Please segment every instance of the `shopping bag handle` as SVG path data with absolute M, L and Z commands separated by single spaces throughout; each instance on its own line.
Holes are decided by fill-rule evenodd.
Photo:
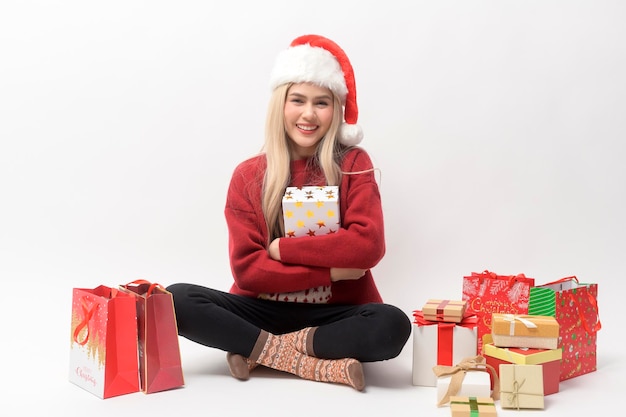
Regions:
M 94 303 L 91 307 L 88 307 L 85 297 L 81 297 L 81 307 L 83 314 L 83 318 L 76 327 L 73 333 L 73 337 L 74 341 L 80 345 L 84 345 L 88 342 L 89 336 L 89 328 L 88 324 L 96 310 L 98 305 Z M 79 340 L 79 336 L 83 329 L 87 328 L 85 336 L 83 340 Z
M 145 284 L 149 285 L 147 292 L 146 290 L 146 295 L 149 295 L 148 296 L 152 294 L 155 288 L 158 288 L 163 290 L 165 289 L 161 284 L 152 282 L 144 279 L 137 279 L 133 281 L 132 281 L 124 286 L 128 286 L 133 284 L 142 285 L 140 284 Z
M 162 290 L 166 289 L 160 284 L 158 283 L 152 283 L 149 287 L 147 291 L 147 295 L 151 295 L 153 293 L 154 289 L 158 288 Z
M 577 277 L 575 276 L 569 276 L 541 285 L 543 286 L 547 286 L 561 283 L 566 282 L 573 281 L 577 283 L 575 284 L 579 284 L 579 281 Z
M 572 292 L 569 292 L 569 296 L 573 304 L 576 305 L 580 320 L 582 322 L 583 326 L 587 332 L 592 335 L 596 334 L 602 327 L 600 319 L 599 314 L 598 306 L 596 298 L 591 294 L 587 292 L 588 299 L 593 308 L 596 313 L 597 317 L 595 325 L 591 328 L 588 322 L 585 317 L 581 307 L 578 302 L 575 298 Z
M 472 277 L 478 277 L 481 282 L 487 276 L 493 279 L 508 279 L 509 288 L 513 286 L 518 279 L 526 279 L 527 277 L 522 273 L 515 275 L 509 275 L 507 276 L 499 275 L 494 272 L 487 270 L 482 271 L 484 272 L 478 273 L 472 272 Z

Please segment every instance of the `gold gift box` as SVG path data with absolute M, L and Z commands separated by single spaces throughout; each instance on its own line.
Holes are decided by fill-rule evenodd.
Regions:
M 553 316 L 528 315 L 524 315 L 493 313 L 492 318 L 492 330 L 491 332 L 493 344 L 498 347 L 519 347 L 543 349 L 557 349 L 558 345 L 559 331 L 560 327 L 558 322 Z
M 425 319 L 431 321 L 451 322 L 458 323 L 462 321 L 467 308 L 467 301 L 429 299 L 423 307 L 422 312 Z
M 450 408 L 452 417 L 472 417 L 476 416 L 481 417 L 497 417 L 497 412 L 493 398 L 486 397 L 450 396 Z
M 544 409 L 543 374 L 543 367 L 539 365 L 500 364 L 499 368 L 500 388 L 500 404 L 502 408 L 529 409 Z

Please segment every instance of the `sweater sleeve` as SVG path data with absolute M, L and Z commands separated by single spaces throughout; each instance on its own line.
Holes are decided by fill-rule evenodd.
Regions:
M 267 249 L 267 231 L 261 207 L 261 187 L 262 175 L 259 175 L 259 157 L 240 164 L 235 170 L 228 188 L 225 214 L 229 235 L 229 253 L 231 268 L 236 287 L 246 293 L 253 295 L 261 293 L 279 293 L 296 291 L 319 286 L 330 285 L 330 269 L 321 266 L 286 264 L 272 259 L 269 255 Z
M 344 172 L 339 191 L 340 197 L 341 227 L 337 233 L 309 238 L 281 238 L 279 244 L 282 263 L 324 267 L 357 268 L 368 269 L 374 267 L 382 258 L 385 252 L 384 227 L 381 199 L 370 156 L 363 150 L 357 147 L 347 154 L 341 167 Z

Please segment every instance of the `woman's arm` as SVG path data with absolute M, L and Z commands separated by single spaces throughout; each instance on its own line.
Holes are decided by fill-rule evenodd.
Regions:
M 263 293 L 291 292 L 319 286 L 330 285 L 330 271 L 329 267 L 286 264 L 271 258 L 267 245 L 267 231 L 261 207 L 261 180 L 259 176 L 259 165 L 260 161 L 256 158 L 245 162 L 236 168 L 229 185 L 225 210 L 225 214 L 229 235 L 229 257 L 235 283 L 240 289 L 258 294 Z
M 378 186 L 376 182 L 372 164 L 368 154 L 358 147 L 347 154 L 341 168 L 349 174 L 344 174 L 339 190 L 340 195 L 341 227 L 336 233 L 308 238 L 281 238 L 278 243 L 281 261 L 286 264 L 305 265 L 316 267 L 368 269 L 376 265 L 385 254 L 384 225 L 382 207 Z
M 334 268 L 330 267 L 330 278 L 332 282 L 335 282 L 345 280 L 355 280 L 360 278 L 364 275 L 367 270 L 366 269 L 352 268 Z M 281 261 L 280 255 L 279 238 L 272 240 L 269 246 L 268 252 L 271 258 L 277 261 Z

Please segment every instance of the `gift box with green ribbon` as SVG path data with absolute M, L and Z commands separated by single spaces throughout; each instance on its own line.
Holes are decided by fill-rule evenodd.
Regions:
M 466 397 L 454 396 L 450 398 L 450 408 L 452 417 L 496 417 L 497 413 L 493 398 L 487 397 Z

